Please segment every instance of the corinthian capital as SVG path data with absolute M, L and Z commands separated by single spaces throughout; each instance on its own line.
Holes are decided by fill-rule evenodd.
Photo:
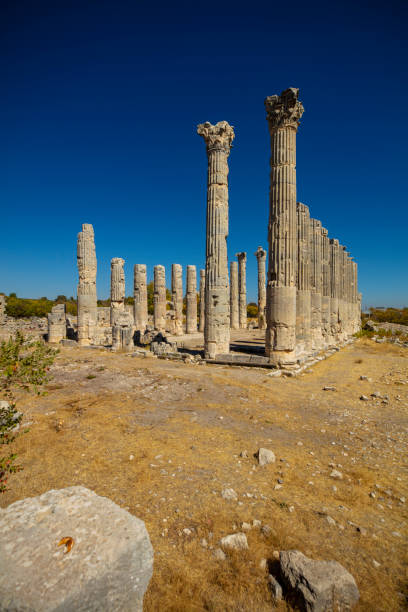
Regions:
M 207 146 L 207 150 L 216 149 L 223 149 L 228 154 L 229 154 L 232 142 L 234 138 L 234 131 L 233 126 L 230 126 L 228 122 L 222 121 L 213 126 L 210 122 L 206 122 L 197 126 L 197 133 L 203 137 Z
M 282 92 L 280 96 L 277 95 L 269 96 L 265 99 L 265 106 L 267 114 L 267 118 L 270 128 L 290 127 L 297 129 L 304 111 L 303 105 L 298 99 L 299 89 L 295 88 L 290 88 Z

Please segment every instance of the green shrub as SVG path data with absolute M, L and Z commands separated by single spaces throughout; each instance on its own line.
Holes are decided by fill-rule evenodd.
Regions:
M 258 308 L 257 304 L 252 302 L 247 305 L 247 316 L 250 318 L 256 318 L 258 315 Z
M 17 331 L 14 337 L 2 342 L 0 346 L 0 391 L 2 398 L 8 402 L 8 406 L 0 409 L 0 445 L 9 445 L 17 438 L 18 432 L 12 430 L 21 422 L 22 414 L 18 413 L 14 394 L 17 389 L 34 392 L 39 395 L 41 386 L 49 380 L 49 369 L 59 351 L 50 347 L 39 341 L 33 341 L 24 338 L 23 334 Z M 4 456 L 0 456 L 0 492 L 6 491 L 9 474 L 19 471 L 23 468 L 15 463 L 16 453 L 10 453 Z

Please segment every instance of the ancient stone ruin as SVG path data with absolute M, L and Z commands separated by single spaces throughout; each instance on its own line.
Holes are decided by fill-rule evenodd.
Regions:
M 144 264 L 134 265 L 134 305 L 125 304 L 125 287 L 124 260 L 118 256 L 111 260 L 111 275 L 110 308 L 97 307 L 96 282 L 97 267 L 93 226 L 85 223 L 78 235 L 77 254 L 79 279 L 78 288 L 78 315 L 76 324 L 66 317 L 64 305 L 56 305 L 48 317 L 48 338 L 53 344 L 65 340 L 70 325 L 69 337 L 76 333 L 77 344 L 110 346 L 116 350 L 130 350 L 137 344 L 156 346 L 161 352 L 172 353 L 185 345 L 186 335 L 200 339 L 205 359 L 212 360 L 230 356 L 230 333 L 244 333 L 248 329 L 246 275 L 247 252 L 241 252 L 230 262 L 229 275 L 227 245 L 229 207 L 228 184 L 228 159 L 234 137 L 234 129 L 225 120 L 213 125 L 208 122 L 198 125 L 197 132 L 205 140 L 208 164 L 207 181 L 206 269 L 200 271 L 198 301 L 196 265 L 187 265 L 185 295 L 185 319 L 183 315 L 183 272 L 181 264 L 173 264 L 171 270 L 171 301 L 166 294 L 166 270 L 161 264 L 154 267 L 153 315 L 148 314 L 147 270 Z M 257 357 L 257 364 L 287 368 L 303 362 L 309 357 L 346 341 L 359 329 L 361 299 L 357 287 L 357 265 L 337 239 L 331 239 L 320 221 L 310 216 L 309 206 L 297 201 L 296 180 L 296 135 L 304 109 L 298 98 L 298 89 L 290 88 L 280 94 L 267 97 L 265 103 L 271 146 L 268 240 L 268 252 L 259 246 L 255 253 L 257 261 L 258 309 L 257 330 L 265 330 L 265 355 Z M 0 305 L 0 316 L 4 316 L 4 298 Z

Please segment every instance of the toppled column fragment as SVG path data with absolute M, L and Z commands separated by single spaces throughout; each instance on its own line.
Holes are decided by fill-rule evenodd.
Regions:
M 213 125 L 208 122 L 199 125 L 197 131 L 205 140 L 208 160 L 207 217 L 206 234 L 206 267 L 205 292 L 206 300 L 204 340 L 204 351 L 206 357 L 213 358 L 218 354 L 228 353 L 230 336 L 227 247 L 228 225 L 228 158 L 234 136 L 233 127 L 223 121 Z
M 96 327 L 98 318 L 97 315 L 97 303 L 96 282 L 97 264 L 95 247 L 93 226 L 90 224 L 82 224 L 82 231 L 78 234 L 77 249 L 77 261 L 79 277 L 77 297 L 78 305 L 78 343 L 81 345 L 90 345 L 94 340 Z
M 298 99 L 299 89 L 290 88 L 277 95 L 266 97 L 265 104 L 271 142 L 270 207 L 268 235 L 268 256 L 267 317 L 266 343 L 265 351 L 271 363 L 278 365 L 295 363 L 296 357 L 296 290 L 297 253 L 296 186 L 296 135 L 299 123 L 303 113 L 303 105 Z
M 48 343 L 59 343 L 61 340 L 66 338 L 66 309 L 65 304 L 57 304 L 52 307 L 51 313 L 48 314 Z

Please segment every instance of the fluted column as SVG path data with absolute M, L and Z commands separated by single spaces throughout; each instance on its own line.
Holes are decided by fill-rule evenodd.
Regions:
M 266 303 L 266 250 L 259 246 L 255 254 L 257 258 L 258 286 L 258 329 L 266 329 L 266 312 L 265 314 Z
M 239 302 L 239 325 L 240 329 L 247 329 L 247 310 L 246 287 L 246 266 L 247 256 L 246 252 L 242 252 L 236 254 L 238 261 L 238 280 Z
M 346 336 L 346 262 L 347 256 L 346 251 L 346 247 L 340 244 L 339 251 L 339 296 L 338 300 L 340 335 L 340 340 L 344 340 Z
M 200 300 L 199 317 L 199 331 L 204 333 L 205 317 L 205 270 L 201 269 L 200 272 L 200 279 L 199 296 Z
M 148 311 L 147 288 L 147 280 L 146 265 L 142 264 L 134 264 L 134 321 L 135 329 L 143 333 L 145 332 L 148 321 Z
M 231 329 L 235 330 L 239 329 L 239 301 L 238 278 L 238 262 L 234 260 L 230 262 L 230 323 Z
M 117 317 L 125 308 L 125 281 L 124 268 L 123 268 L 125 261 L 121 258 L 115 258 L 111 259 L 111 290 L 110 321 L 111 325 L 115 325 Z
M 310 279 L 310 217 L 309 208 L 302 203 L 297 202 L 297 235 L 298 239 L 297 276 L 296 315 L 296 335 L 297 349 L 299 353 L 308 351 L 311 347 L 311 302 Z
M 165 272 L 164 266 L 158 265 L 154 267 L 154 313 L 153 317 L 154 323 L 154 328 L 159 331 L 164 332 L 166 327 L 166 295 Z
M 321 248 L 322 256 L 322 287 L 321 310 L 322 329 L 323 341 L 326 346 L 332 343 L 330 321 L 330 244 L 327 229 L 322 227 L 321 230 L 321 236 L 322 244 Z
M 186 308 L 186 334 L 197 333 L 197 289 L 196 266 L 192 265 L 188 265 L 187 268 Z
M 339 260 L 340 256 L 339 243 L 337 239 L 330 239 L 330 322 L 331 336 L 335 342 L 339 340 L 339 333 L 340 329 L 339 324 L 339 297 L 340 277 Z
M 298 89 L 290 88 L 277 95 L 267 97 L 265 102 L 271 142 L 270 207 L 268 234 L 268 243 L 267 326 L 265 344 L 265 351 L 271 362 L 277 364 L 290 364 L 296 361 L 296 288 L 297 252 L 296 189 L 296 134 L 300 119 L 303 113 L 303 107 L 298 98 Z
M 95 330 L 97 323 L 97 303 L 96 282 L 97 264 L 95 247 L 93 226 L 90 224 L 82 224 L 82 231 L 78 234 L 77 247 L 77 260 L 79 279 L 77 294 L 78 310 L 78 343 L 81 345 L 90 345 L 94 340 Z
M 207 217 L 206 234 L 205 322 L 204 339 L 205 356 L 212 359 L 218 354 L 229 353 L 230 330 L 229 309 L 227 243 L 228 229 L 228 158 L 234 134 L 233 128 L 227 122 L 223 121 L 213 125 L 208 122 L 199 125 L 197 131 L 204 139 L 206 143 L 208 162 Z
M 47 339 L 49 343 L 58 343 L 62 340 L 66 338 L 66 308 L 65 304 L 56 304 L 48 315 L 47 317 L 48 321 L 48 335 Z
M 310 237 L 311 259 L 311 336 L 313 349 L 318 350 L 322 347 L 322 259 L 322 244 L 321 235 L 322 226 L 320 221 L 315 219 L 311 219 L 311 233 Z
M 173 333 L 176 335 L 183 335 L 183 294 L 182 271 L 182 266 L 179 264 L 172 264 L 172 299 L 174 315 L 174 322 Z

